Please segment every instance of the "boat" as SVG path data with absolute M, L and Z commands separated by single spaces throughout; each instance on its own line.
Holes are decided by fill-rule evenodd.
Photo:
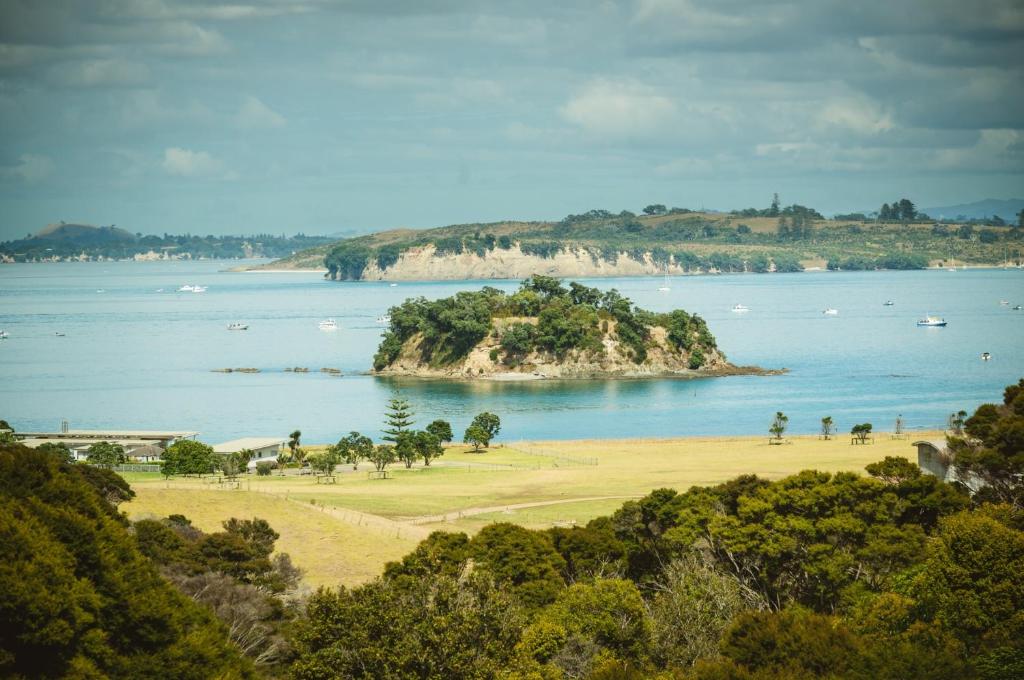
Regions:
M 989 361 L 991 358 L 991 354 L 988 352 L 983 352 L 981 355 L 981 359 L 984 361 Z
M 948 324 L 944 318 L 927 315 L 925 318 L 917 321 L 916 325 L 920 327 L 944 327 Z
M 193 294 L 194 293 L 202 293 L 207 291 L 207 287 L 205 286 L 195 285 L 192 289 Z
M 194 286 L 186 284 L 181 286 L 176 290 L 179 292 L 193 292 L 195 288 Z
M 667 292 L 671 291 L 670 282 L 669 284 L 668 268 L 666 264 L 666 266 L 663 285 L 657 289 L 661 292 Z
M 1008 305 L 1010 301 L 1003 299 L 1002 298 L 999 302 L 1000 305 Z
M 4 339 L 8 339 L 9 335 L 9 333 L 8 332 L 4 330 L 0 330 L 0 340 Z
M 738 313 L 744 313 L 750 311 L 749 307 L 738 303 L 732 307 L 732 311 Z
M 55 334 L 55 336 L 60 337 L 64 337 L 67 335 L 63 332 L 56 331 Z
M 887 300 L 884 304 L 884 306 L 894 306 L 894 301 L 890 300 Z
M 377 317 L 376 322 L 383 325 L 390 325 L 391 321 L 391 317 L 388 315 L 382 315 Z
M 389 287 L 397 287 L 398 284 L 396 283 L 391 283 L 390 282 Z
M 333 331 L 337 330 L 338 326 L 336 321 L 332 318 L 328 318 L 328 319 L 320 321 L 318 325 L 319 329 L 325 331 Z
M 237 322 L 233 322 L 228 325 L 227 330 L 232 331 L 241 331 L 248 330 L 249 327 L 248 324 Z
M 834 316 L 839 314 L 839 310 L 830 307 L 825 309 L 822 312 L 823 315 Z
M 1016 311 L 1020 311 L 1022 310 L 1022 306 L 1019 304 L 1012 307 L 1012 310 Z

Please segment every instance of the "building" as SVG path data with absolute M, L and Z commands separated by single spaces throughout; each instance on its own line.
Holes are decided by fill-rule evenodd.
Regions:
M 138 458 L 146 462 L 158 462 L 164 450 L 176 441 L 195 438 L 199 432 L 138 430 L 66 430 L 61 432 L 16 432 L 15 437 L 26 446 L 35 448 L 44 443 L 62 443 L 68 446 L 76 460 L 85 460 L 87 450 L 92 444 L 103 442 L 120 444 L 129 458 Z
M 958 482 L 962 483 L 972 491 L 977 491 L 984 483 L 973 475 L 966 477 L 959 476 L 953 464 L 954 460 L 954 455 L 948 448 L 945 441 L 939 440 L 920 440 L 912 443 L 918 450 L 918 465 L 923 472 L 933 475 L 946 482 L 953 483 Z
M 285 443 L 284 438 L 268 437 L 245 437 L 220 443 L 213 446 L 214 453 L 228 455 L 245 450 L 253 451 L 253 455 L 248 464 L 248 469 L 254 469 L 259 462 L 270 461 L 276 461 Z

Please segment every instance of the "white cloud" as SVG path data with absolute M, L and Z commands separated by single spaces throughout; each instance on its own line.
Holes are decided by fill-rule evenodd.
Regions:
M 143 63 L 116 59 L 98 59 L 58 64 L 51 72 L 56 81 L 62 84 L 74 87 L 127 87 L 141 85 L 147 82 L 150 76 L 149 68 Z
M 938 168 L 965 171 L 1019 171 L 1024 163 L 1024 135 L 1020 130 L 1004 129 L 985 129 L 980 131 L 977 141 L 974 145 L 968 147 L 940 149 L 935 153 L 935 163 Z
M 818 115 L 818 121 L 821 125 L 842 128 L 863 135 L 875 134 L 893 129 L 894 125 L 891 116 L 872 101 L 865 98 L 854 97 L 839 99 L 834 99 L 827 102 Z
M 285 126 L 287 122 L 286 118 L 266 105 L 260 99 L 250 95 L 245 97 L 237 115 L 235 119 L 240 126 L 248 128 L 273 128 Z
M 162 165 L 167 174 L 185 177 L 211 177 L 223 174 L 223 163 L 204 151 L 195 151 L 177 147 L 166 148 Z
M 566 103 L 560 110 L 561 116 L 591 133 L 620 136 L 643 136 L 656 132 L 676 115 L 677 110 L 674 102 L 651 87 L 632 81 L 621 81 L 615 82 L 601 79 L 593 82 Z
M 10 166 L 0 167 L 0 176 L 27 182 L 36 182 L 42 180 L 51 175 L 55 167 L 53 161 L 45 155 L 27 153 L 19 156 L 18 163 Z

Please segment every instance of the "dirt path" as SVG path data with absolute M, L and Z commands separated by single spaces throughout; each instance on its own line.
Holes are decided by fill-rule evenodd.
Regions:
M 613 496 L 582 497 L 502 505 L 496 506 L 467 508 L 442 514 L 414 517 L 403 521 L 402 524 L 415 526 L 416 525 L 453 521 L 462 518 L 476 515 L 532 508 L 562 504 L 592 501 L 630 499 L 640 498 L 642 495 L 617 495 Z

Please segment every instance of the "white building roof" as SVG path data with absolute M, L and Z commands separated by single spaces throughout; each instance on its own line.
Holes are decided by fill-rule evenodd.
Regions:
M 79 448 L 86 447 L 95 443 L 104 442 L 115 443 L 127 448 L 148 446 L 152 445 L 152 440 L 111 439 L 71 437 L 65 438 L 52 437 L 50 438 L 29 438 L 20 440 L 20 443 L 31 448 L 36 448 L 45 443 L 65 443 L 71 448 Z
M 213 446 L 214 452 L 226 454 L 233 453 L 246 449 L 251 449 L 255 450 L 275 446 L 281 446 L 286 441 L 282 438 L 266 437 L 245 437 L 217 444 Z
M 99 440 L 130 439 L 183 439 L 197 436 L 199 432 L 177 431 L 135 430 L 70 430 L 63 432 L 17 432 L 17 437 L 52 439 L 79 439 L 86 438 Z

